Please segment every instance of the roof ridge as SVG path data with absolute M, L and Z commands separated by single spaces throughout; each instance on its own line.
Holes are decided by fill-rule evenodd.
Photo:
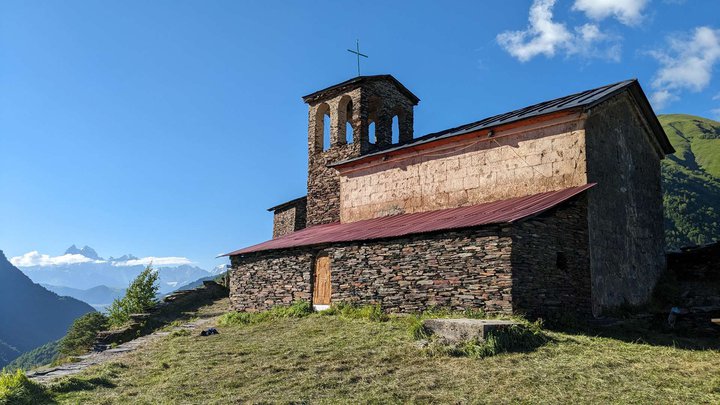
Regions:
M 333 163 L 327 166 L 336 167 L 352 162 L 364 160 L 407 148 L 484 129 L 488 129 L 534 117 L 541 116 L 557 112 L 581 109 L 587 110 L 627 89 L 631 89 L 632 94 L 640 93 L 641 97 L 635 99 L 640 104 L 645 103 L 649 106 L 640 106 L 645 114 L 652 113 L 649 103 L 636 78 L 632 78 L 560 97 L 544 101 L 472 122 L 451 128 L 423 135 L 402 143 L 397 143 L 376 151 L 353 158 Z M 659 138 L 660 143 L 664 145 L 665 153 L 672 153 L 671 147 L 669 148 Z M 657 124 L 653 130 L 658 138 L 665 137 L 664 133 L 658 134 Z

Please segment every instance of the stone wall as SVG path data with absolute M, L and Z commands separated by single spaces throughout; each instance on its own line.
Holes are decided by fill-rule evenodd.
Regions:
M 342 222 L 350 222 L 382 216 L 464 206 L 528 195 L 586 184 L 584 132 L 581 119 L 564 120 L 531 126 L 525 129 L 496 133 L 493 138 L 482 137 L 454 143 L 388 160 L 341 169 L 340 188 L 340 215 Z
M 306 227 L 306 212 L 307 198 L 302 198 L 286 204 L 274 210 L 273 233 L 273 238 L 275 238 L 289 234 Z
M 559 207 L 537 217 L 518 223 L 513 229 L 513 252 L 512 257 L 513 279 L 513 308 L 515 312 L 527 314 L 531 317 L 541 317 L 555 319 L 574 314 L 585 318 L 591 314 L 591 287 L 587 219 L 587 196 L 582 194 Z
M 629 95 L 621 94 L 596 107 L 590 114 L 586 122 L 587 163 L 588 181 L 598 184 L 588 191 L 589 239 L 592 270 L 592 293 L 594 314 L 599 315 L 603 309 L 625 304 L 640 305 L 649 299 L 657 279 L 665 267 L 662 193 L 660 169 L 661 151 Z
M 434 306 L 456 309 L 481 309 L 491 313 L 523 312 L 536 316 L 556 316 L 559 311 L 589 313 L 589 272 L 587 250 L 587 229 L 584 196 L 575 203 L 569 203 L 538 218 L 506 226 L 494 226 L 389 239 L 253 254 L 246 257 L 232 257 L 231 298 L 234 309 L 251 311 L 267 309 L 275 305 L 286 305 L 297 299 L 311 300 L 313 259 L 319 252 L 326 252 L 331 260 L 331 302 L 352 302 L 360 304 L 380 304 L 385 311 L 408 313 L 419 312 Z M 558 259 L 558 252 L 564 253 L 562 260 Z
M 510 259 L 512 243 L 507 229 L 491 227 L 483 229 L 420 235 L 386 241 L 369 242 L 326 249 L 331 257 L 332 291 L 332 301 L 356 302 L 363 304 L 380 304 L 385 311 L 409 313 L 419 312 L 434 306 L 458 309 L 473 308 L 495 313 L 508 313 L 512 311 Z
M 311 285 L 312 265 L 314 257 L 312 248 L 305 249 L 290 249 L 286 250 L 251 254 L 244 257 L 236 256 L 231 256 L 230 293 L 231 306 L 236 310 L 251 312 L 265 310 L 278 305 L 288 305 L 295 301 L 304 300 L 311 301 Z

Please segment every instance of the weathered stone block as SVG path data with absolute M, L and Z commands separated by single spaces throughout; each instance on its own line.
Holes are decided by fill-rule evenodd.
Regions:
M 428 319 L 423 322 L 424 327 L 433 334 L 441 338 L 449 343 L 457 343 L 476 339 L 480 341 L 484 340 L 490 332 L 506 329 L 514 325 L 519 325 L 517 322 L 504 320 L 455 319 Z

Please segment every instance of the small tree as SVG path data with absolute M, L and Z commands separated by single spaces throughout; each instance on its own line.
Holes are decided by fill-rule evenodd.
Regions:
M 80 317 L 73 322 L 66 335 L 61 339 L 59 349 L 60 353 L 66 356 L 71 356 L 81 354 L 90 349 L 99 331 L 105 330 L 108 325 L 108 318 L 100 312 L 90 312 Z
M 135 278 L 127 290 L 124 297 L 120 299 L 115 299 L 108 310 L 108 315 L 111 326 L 119 326 L 128 323 L 130 314 L 139 313 L 143 313 L 152 308 L 156 303 L 156 295 L 159 289 L 157 282 L 159 275 L 152 267 L 151 263 Z

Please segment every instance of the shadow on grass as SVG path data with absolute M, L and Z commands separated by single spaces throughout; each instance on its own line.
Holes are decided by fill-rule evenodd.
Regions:
M 644 319 L 628 318 L 610 318 L 585 322 L 579 322 L 556 324 L 546 324 L 546 329 L 553 331 L 569 334 L 610 338 L 629 343 L 636 343 L 657 346 L 673 347 L 685 350 L 720 350 L 720 334 L 695 333 L 689 330 L 681 329 L 671 329 L 665 324 L 666 318 L 660 314 Z
M 76 391 L 89 391 L 98 388 L 114 388 L 117 386 L 106 377 L 99 377 L 85 378 L 71 377 L 60 382 L 53 386 L 52 391 L 58 393 L 66 393 Z

